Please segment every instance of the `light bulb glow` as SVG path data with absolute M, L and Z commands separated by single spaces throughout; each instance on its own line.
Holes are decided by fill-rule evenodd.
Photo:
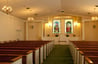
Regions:
M 6 13 L 7 13 L 7 14 L 12 12 L 12 7 L 10 6 L 5 6 L 7 5 L 3 6 L 2 11 Z
M 33 21 L 35 19 L 32 17 L 28 17 L 27 21 L 28 20 L 29 21 Z

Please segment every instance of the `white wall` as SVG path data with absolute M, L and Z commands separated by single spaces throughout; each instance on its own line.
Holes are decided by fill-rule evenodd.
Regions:
M 42 23 L 40 22 L 31 22 L 33 23 L 28 23 L 28 37 L 27 35 L 28 39 L 26 40 L 41 40 L 42 36 Z M 33 29 L 32 27 L 33 25 Z
M 0 41 L 6 41 L 11 40 L 15 40 L 19 39 L 20 40 L 24 40 L 24 20 L 14 17 L 15 16 L 8 15 L 4 13 L 0 12 Z
M 85 22 L 84 23 L 84 28 L 85 40 L 90 41 L 98 41 L 98 21 L 87 21 Z
M 85 40 L 85 22 L 90 21 L 91 21 L 91 17 L 84 16 L 86 17 L 82 17 L 82 40 Z M 89 28 L 89 27 L 88 26 L 88 28 Z

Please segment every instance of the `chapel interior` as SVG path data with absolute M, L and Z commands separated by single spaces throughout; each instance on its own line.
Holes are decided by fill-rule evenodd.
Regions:
M 0 64 L 98 64 L 98 0 L 0 0 Z

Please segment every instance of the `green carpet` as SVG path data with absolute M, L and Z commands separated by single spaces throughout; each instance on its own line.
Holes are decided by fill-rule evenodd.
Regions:
M 70 53 L 69 46 L 67 45 L 55 45 L 53 50 L 44 62 L 43 64 L 73 64 L 73 62 L 72 57 Z

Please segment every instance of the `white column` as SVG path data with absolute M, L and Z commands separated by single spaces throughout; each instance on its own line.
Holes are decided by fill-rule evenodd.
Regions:
M 26 40 L 28 40 L 28 22 L 26 22 Z
M 84 34 L 85 30 L 84 32 L 85 26 L 84 25 L 84 21 L 82 21 L 82 40 L 85 40 L 85 32 Z
M 41 38 L 43 41 L 43 22 L 41 23 L 42 27 L 42 33 Z

